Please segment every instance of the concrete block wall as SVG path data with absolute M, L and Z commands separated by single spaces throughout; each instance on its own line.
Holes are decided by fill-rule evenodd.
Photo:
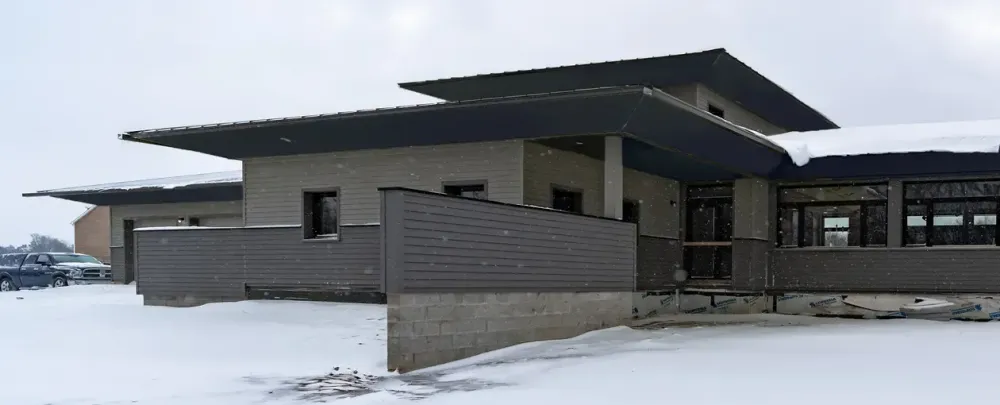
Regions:
M 632 292 L 502 292 L 498 293 L 448 293 L 388 294 L 388 325 L 387 364 L 389 369 L 404 372 L 437 365 L 477 355 L 486 352 L 527 342 L 568 338 L 591 331 L 626 324 L 632 315 Z

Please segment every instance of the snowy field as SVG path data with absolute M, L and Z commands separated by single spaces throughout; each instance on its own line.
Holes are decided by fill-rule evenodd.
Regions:
M 996 395 L 993 354 L 1000 337 L 1000 324 L 901 320 L 885 321 L 832 321 L 806 326 L 764 326 L 742 325 L 651 330 L 611 329 L 564 341 L 527 344 L 401 377 L 384 371 L 385 312 L 382 306 L 291 302 L 246 302 L 185 309 L 144 307 L 130 286 L 78 286 L 64 289 L 0 293 L 0 349 L 0 403 L 6 405 L 217 404 L 221 405 L 337 403 L 342 404 L 564 404 L 676 403 L 681 404 L 769 404 L 775 401 L 816 404 L 940 404 L 989 403 Z

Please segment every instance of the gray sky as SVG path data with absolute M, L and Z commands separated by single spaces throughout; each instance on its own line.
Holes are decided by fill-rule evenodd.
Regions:
M 124 143 L 116 139 L 118 132 L 146 128 L 322 113 L 433 101 L 397 88 L 396 82 L 585 62 L 665 55 L 725 46 L 734 55 L 843 126 L 950 120 L 1000 118 L 1000 104 L 993 100 L 1000 88 L 1000 1 L 885 0 L 804 1 L 800 0 L 612 0 L 429 0 L 115 1 L 0 0 L 0 107 L 2 166 L 6 180 L 0 202 L 5 209 L 0 224 L 0 244 L 23 244 L 33 231 L 72 240 L 70 221 L 84 210 L 84 205 L 48 198 L 22 199 L 20 193 L 42 189 L 240 168 L 238 162 L 164 148 Z

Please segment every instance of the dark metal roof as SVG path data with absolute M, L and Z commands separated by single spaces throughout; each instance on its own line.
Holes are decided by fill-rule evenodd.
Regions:
M 120 135 L 120 139 L 183 149 L 233 159 L 370 149 L 523 139 L 537 139 L 606 134 L 622 134 L 634 139 L 625 144 L 625 164 L 640 170 L 684 180 L 711 180 L 744 175 L 765 175 L 780 163 L 785 152 L 765 138 L 694 107 L 659 90 L 640 86 L 621 86 L 453 102 L 334 114 L 128 132 Z
M 832 121 L 785 90 L 734 57 L 723 48 L 700 52 L 657 57 L 572 65 L 404 83 L 398 84 L 402 88 L 446 100 L 455 101 L 610 86 L 642 85 L 664 89 L 683 84 L 702 83 L 717 93 L 776 125 L 792 131 L 803 131 L 838 128 Z
M 97 206 L 170 203 L 222 201 L 237 201 L 243 198 L 242 171 L 235 171 L 151 179 L 114 183 L 47 190 L 22 194 L 23 197 L 37 197 L 44 196 L 90 204 Z

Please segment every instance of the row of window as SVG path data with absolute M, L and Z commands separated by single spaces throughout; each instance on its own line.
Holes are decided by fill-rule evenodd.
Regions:
M 340 193 L 338 189 L 304 192 L 303 199 L 303 221 L 306 239 L 335 237 L 339 231 L 339 201 Z M 557 186 L 553 186 L 551 190 L 551 208 L 558 210 L 583 214 L 583 191 Z M 449 195 L 468 198 L 487 199 L 487 187 L 485 182 L 445 184 L 442 188 L 442 192 Z M 632 200 L 623 200 L 623 220 L 638 223 L 639 219 L 639 202 Z
M 888 184 L 883 184 L 783 188 L 779 192 L 779 245 L 785 247 L 807 247 L 812 246 L 845 247 L 852 246 L 869 247 L 886 246 L 888 229 Z M 961 181 L 909 183 L 904 186 L 903 236 L 905 246 L 978 245 L 997 245 L 997 217 L 1000 204 L 1000 181 Z

